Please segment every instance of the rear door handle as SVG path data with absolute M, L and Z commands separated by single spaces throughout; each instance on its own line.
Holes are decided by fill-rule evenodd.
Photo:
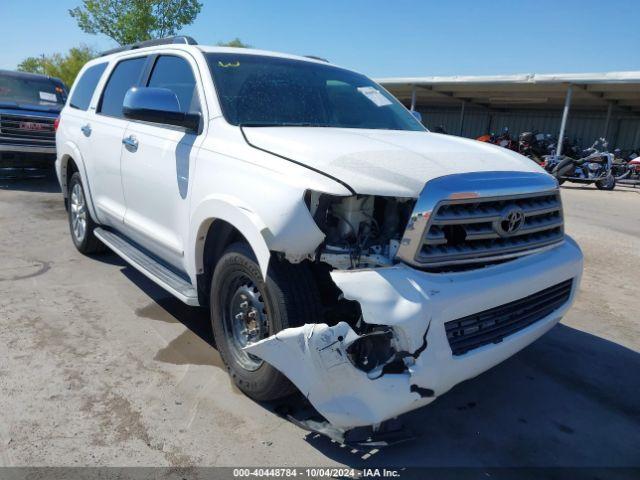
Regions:
M 92 130 L 89 124 L 87 124 L 83 126 L 82 125 L 81 130 L 85 136 L 89 137 L 91 134 Z
M 131 135 L 130 136 L 123 139 L 122 142 L 129 151 L 134 152 L 138 149 L 138 141 L 135 136 Z

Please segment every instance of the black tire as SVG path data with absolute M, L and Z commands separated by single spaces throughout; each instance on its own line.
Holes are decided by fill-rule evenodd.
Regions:
M 596 181 L 595 184 L 596 188 L 600 190 L 604 190 L 609 191 L 614 190 L 616 185 L 616 180 L 614 176 L 610 173 L 608 177 L 607 176 L 604 180 Z
M 284 329 L 308 323 L 318 323 L 322 317 L 318 290 L 309 267 L 303 264 L 294 265 L 287 262 L 272 259 L 265 282 L 254 254 L 246 243 L 233 243 L 224 253 L 215 267 L 211 284 L 210 299 L 211 318 L 215 342 L 222 359 L 234 383 L 248 396 L 258 401 L 269 401 L 284 397 L 294 392 L 295 388 L 285 376 L 272 366 L 254 357 L 244 359 L 239 344 L 233 334 L 234 305 L 238 290 L 244 288 L 243 283 L 252 283 L 256 298 L 260 300 L 264 316 L 259 323 L 263 326 L 255 340 L 268 337 Z M 256 360 L 260 366 L 251 365 L 248 369 L 246 364 Z
M 105 246 L 94 236 L 94 229 L 98 226 L 93 220 L 88 211 L 85 192 L 79 172 L 75 172 L 71 177 L 68 187 L 68 198 L 67 203 L 68 219 L 71 237 L 74 244 L 78 251 L 84 254 L 92 254 L 105 251 Z M 82 195 L 82 200 L 84 207 L 84 218 L 85 226 L 81 236 L 74 221 L 74 212 L 75 206 L 72 197 L 77 188 Z

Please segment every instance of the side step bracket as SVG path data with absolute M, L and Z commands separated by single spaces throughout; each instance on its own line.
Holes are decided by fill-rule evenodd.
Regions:
M 166 266 L 124 238 L 117 234 L 97 227 L 94 231 L 95 236 L 115 253 L 122 258 L 133 267 L 159 286 L 175 296 L 188 305 L 197 306 L 199 305 L 198 297 L 196 289 L 186 280 Z

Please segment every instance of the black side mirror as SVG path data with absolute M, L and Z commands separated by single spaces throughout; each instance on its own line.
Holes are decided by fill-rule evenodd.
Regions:
M 201 113 L 187 113 L 180 111 L 180 106 L 177 96 L 171 90 L 163 88 L 145 87 L 133 87 L 126 93 L 123 104 L 123 113 L 125 118 L 161 124 L 183 127 L 189 131 L 196 132 L 200 130 L 201 117 Z

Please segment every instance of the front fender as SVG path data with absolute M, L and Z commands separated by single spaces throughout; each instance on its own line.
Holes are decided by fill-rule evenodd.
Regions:
M 185 257 L 188 273 L 195 285 L 196 275 L 204 272 L 203 255 L 206 238 L 209 227 L 214 220 L 223 220 L 235 227 L 249 243 L 258 261 L 262 275 L 266 279 L 270 258 L 269 239 L 272 235 L 260 217 L 237 199 L 224 195 L 213 195 L 204 199 L 195 209 L 191 217 L 189 237 L 189 244 L 194 247 L 185 250 Z
M 77 167 L 81 177 L 83 186 L 85 187 L 85 195 L 89 212 L 94 222 L 99 223 L 92 196 L 91 189 L 91 185 L 89 181 L 85 163 L 80 151 L 74 143 L 70 141 L 66 141 L 57 147 L 56 171 L 63 195 L 66 198 L 68 194 L 67 177 L 67 170 L 70 158 L 74 161 Z

